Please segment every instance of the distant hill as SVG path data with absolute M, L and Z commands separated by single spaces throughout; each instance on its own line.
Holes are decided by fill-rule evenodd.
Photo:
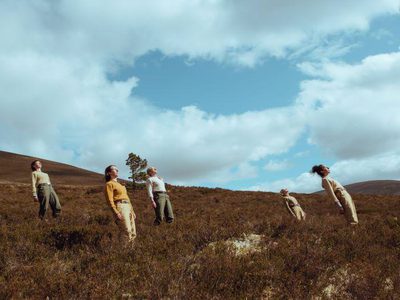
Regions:
M 345 185 L 345 187 L 350 194 L 378 195 L 400 195 L 400 181 L 396 180 L 374 180 L 372 181 L 367 181 Z M 324 191 L 319 191 L 315 193 L 318 194 L 324 193 Z
M 386 195 L 400 195 L 400 181 L 396 180 L 374 180 L 372 181 L 368 181 L 350 184 L 345 186 L 347 190 L 351 193 L 356 194 L 375 195 L 373 194 Z
M 31 178 L 30 176 L 31 172 L 30 165 L 34 159 L 39 159 L 43 164 L 43 170 L 50 175 L 51 181 L 55 184 L 78 185 L 100 185 L 104 183 L 103 175 L 101 174 L 93 172 L 66 164 L 60 163 L 39 158 L 16 154 L 4 151 L 0 151 L 0 182 L 26 183 L 30 183 Z

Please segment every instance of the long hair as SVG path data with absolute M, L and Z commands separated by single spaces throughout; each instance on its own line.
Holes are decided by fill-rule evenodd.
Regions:
M 36 169 L 34 165 L 36 165 L 34 164 L 40 160 L 35 159 L 37 160 L 34 160 L 31 164 L 31 168 L 32 172 L 37 170 Z
M 110 172 L 112 167 L 117 167 L 114 165 L 110 165 L 105 169 L 104 174 L 106 183 L 107 182 L 111 180 L 111 176 L 109 175 L 109 171 Z
M 314 165 L 311 170 L 311 173 L 316 173 L 320 176 L 322 177 L 323 176 L 322 171 L 324 167 L 324 165 L 320 164 L 322 165 Z

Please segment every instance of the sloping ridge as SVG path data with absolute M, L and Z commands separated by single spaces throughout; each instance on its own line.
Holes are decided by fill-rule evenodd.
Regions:
M 400 181 L 396 180 L 374 180 L 372 181 L 368 181 L 351 184 L 344 186 L 350 193 L 356 194 L 387 195 L 400 195 Z
M 56 184 L 75 185 L 100 185 L 104 183 L 103 175 L 97 173 L 73 166 L 44 159 L 28 156 L 2 151 L 0 151 L 0 183 L 31 183 L 31 172 L 30 165 L 33 160 L 38 159 L 43 163 L 43 171 L 49 174 L 51 179 L 52 183 Z
M 400 181 L 396 180 L 373 180 L 371 181 L 366 181 L 357 183 L 349 184 L 344 186 L 349 193 L 352 194 L 375 195 L 400 195 Z M 325 194 L 325 191 L 321 190 L 314 193 L 316 194 Z

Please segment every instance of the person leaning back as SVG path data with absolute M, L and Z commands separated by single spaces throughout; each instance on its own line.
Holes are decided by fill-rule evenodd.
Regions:
M 164 182 L 162 178 L 157 175 L 157 168 L 151 167 L 147 169 L 148 180 L 146 180 L 146 184 L 148 195 L 152 203 L 152 205 L 155 211 L 155 216 L 154 225 L 160 225 L 164 217 L 167 223 L 171 223 L 174 221 L 174 217 L 172 205 L 166 190 Z

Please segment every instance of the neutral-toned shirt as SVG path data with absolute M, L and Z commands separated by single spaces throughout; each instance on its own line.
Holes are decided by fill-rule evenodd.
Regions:
M 119 212 L 117 209 L 115 202 L 117 201 L 126 200 L 130 200 L 127 193 L 126 187 L 122 185 L 118 182 L 114 180 L 111 180 L 106 183 L 105 190 L 105 196 L 111 207 L 114 212 L 114 213 L 118 214 Z
M 340 203 L 335 193 L 338 190 L 345 190 L 345 188 L 337 181 L 329 177 L 324 177 L 322 180 L 322 186 L 325 190 L 330 198 L 333 200 L 341 207 Z
M 146 184 L 148 195 L 152 200 L 153 198 L 153 192 L 166 192 L 165 183 L 164 185 L 163 179 L 157 176 L 151 176 L 153 177 L 149 177 L 146 181 Z
M 37 187 L 41 184 L 51 184 L 49 176 L 47 173 L 40 171 L 33 171 L 32 174 L 32 188 L 33 196 L 37 197 Z
M 289 196 L 285 196 L 281 197 L 284 199 L 286 205 L 286 203 L 290 206 L 288 207 L 299 206 L 299 204 L 296 198 L 292 196 L 288 195 Z

